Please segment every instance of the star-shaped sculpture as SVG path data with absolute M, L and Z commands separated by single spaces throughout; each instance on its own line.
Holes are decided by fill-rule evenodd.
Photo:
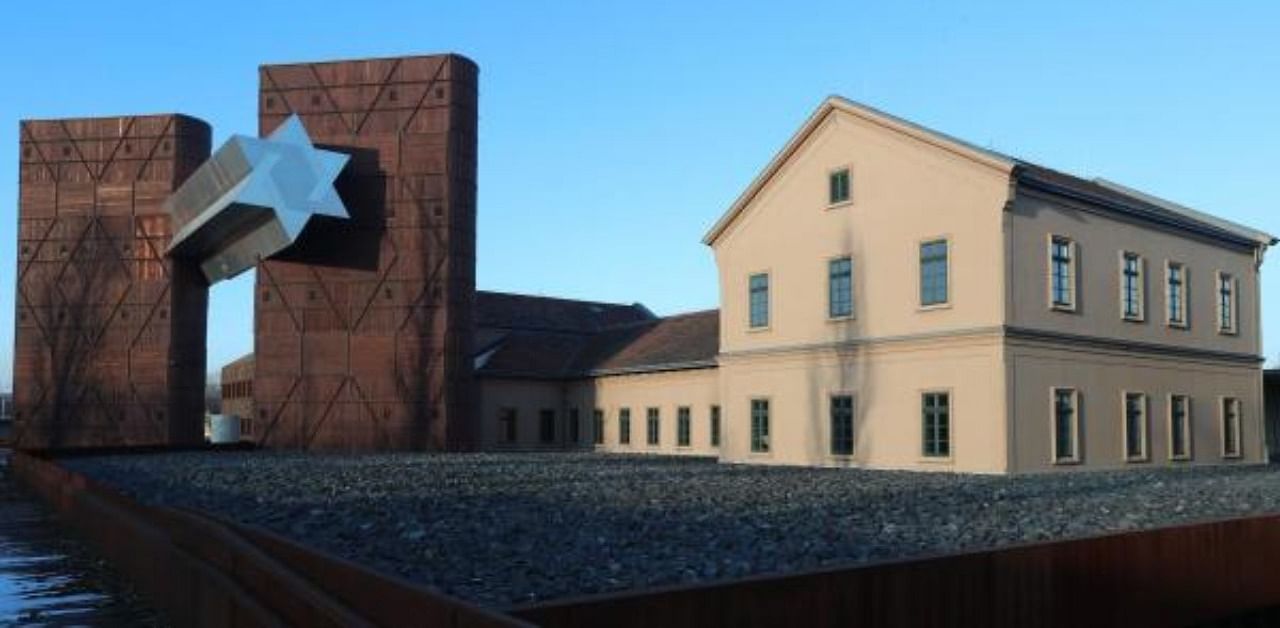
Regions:
M 345 154 L 314 148 L 299 117 L 292 115 L 266 139 L 234 135 L 188 178 L 166 202 L 166 208 L 174 220 L 175 233 L 168 248 L 169 255 L 197 260 L 209 284 L 235 276 L 293 244 L 313 215 L 346 218 L 350 216 L 332 183 L 350 159 Z

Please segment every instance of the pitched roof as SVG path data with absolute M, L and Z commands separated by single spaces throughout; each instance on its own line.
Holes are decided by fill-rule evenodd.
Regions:
M 568 379 L 600 374 L 642 372 L 713 366 L 718 347 L 718 310 L 658 318 L 640 304 L 624 305 L 478 291 L 476 304 L 475 367 L 478 376 L 548 379 Z
M 703 238 L 703 244 L 712 245 L 737 218 L 813 132 L 834 112 L 844 112 L 995 168 L 1007 171 L 1016 182 L 1075 197 L 1109 210 L 1237 243 L 1253 246 L 1267 246 L 1278 242 L 1273 236 L 1103 179 L 1088 180 L 1064 173 L 978 146 L 839 96 L 827 97 L 756 178 L 709 230 Z

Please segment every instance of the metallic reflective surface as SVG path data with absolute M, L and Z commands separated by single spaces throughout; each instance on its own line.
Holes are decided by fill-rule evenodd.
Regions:
M 176 232 L 167 250 L 172 256 L 196 260 L 210 284 L 236 275 L 292 244 L 314 214 L 347 219 L 347 210 L 332 184 L 349 159 L 348 155 L 314 148 L 299 117 L 290 116 L 266 139 L 234 135 L 166 201 L 165 207 L 174 220 Z

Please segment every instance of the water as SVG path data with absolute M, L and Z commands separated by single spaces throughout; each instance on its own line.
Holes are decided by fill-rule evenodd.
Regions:
M 0 626 L 154 626 L 162 623 L 158 615 L 128 589 L 126 582 L 52 519 L 50 513 L 37 500 L 20 489 L 9 475 L 6 452 L 0 451 Z

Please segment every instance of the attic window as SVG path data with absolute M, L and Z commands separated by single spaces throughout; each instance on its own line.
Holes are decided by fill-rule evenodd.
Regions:
M 851 180 L 849 168 L 845 167 L 832 171 L 829 175 L 829 196 L 828 205 L 834 205 L 849 202 L 851 194 Z

